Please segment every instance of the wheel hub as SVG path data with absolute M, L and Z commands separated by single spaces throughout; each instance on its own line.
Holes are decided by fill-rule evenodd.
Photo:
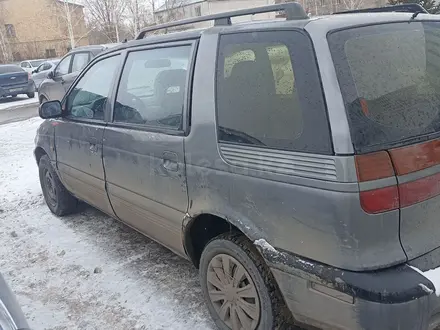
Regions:
M 232 330 L 255 330 L 259 324 L 260 316 L 260 304 L 258 294 L 254 282 L 242 264 L 236 259 L 231 256 L 224 254 L 219 254 L 212 259 L 208 266 L 207 282 L 209 295 L 211 302 L 222 321 Z

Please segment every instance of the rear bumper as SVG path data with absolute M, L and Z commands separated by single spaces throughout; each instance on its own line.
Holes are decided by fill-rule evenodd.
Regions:
M 30 93 L 35 92 L 35 85 L 33 81 L 34 80 L 30 80 L 26 83 L 12 86 L 0 86 L 0 97 L 2 97 L 20 94 L 26 94 Z
M 357 272 L 345 271 L 300 258 L 289 253 L 281 252 L 262 251 L 265 258 L 269 265 L 288 306 L 295 320 L 299 323 L 315 327 L 319 329 L 346 330 L 432 330 L 440 326 L 440 298 L 436 295 L 434 286 L 429 280 L 406 264 L 383 270 L 371 272 Z

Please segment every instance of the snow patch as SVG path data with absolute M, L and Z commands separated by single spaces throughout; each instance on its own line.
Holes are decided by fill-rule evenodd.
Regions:
M 440 267 L 426 271 L 424 272 L 417 268 L 416 267 L 410 266 L 412 269 L 416 271 L 422 275 L 430 281 L 431 281 L 435 288 L 435 292 L 437 297 L 440 297 Z M 423 289 L 422 285 L 424 284 L 419 284 L 419 286 Z M 431 291 L 432 292 L 429 288 L 425 288 Z
M 298 263 L 299 262 L 310 267 L 314 267 L 315 265 L 313 263 L 300 259 L 298 259 Z
M 257 239 L 259 240 L 255 240 L 254 243 L 255 245 L 263 249 L 264 250 L 269 251 L 274 253 L 278 253 L 278 251 L 264 239 Z
M 422 289 L 424 291 L 428 293 L 429 294 L 433 293 L 433 290 L 429 289 L 428 287 L 421 283 L 419 285 Z

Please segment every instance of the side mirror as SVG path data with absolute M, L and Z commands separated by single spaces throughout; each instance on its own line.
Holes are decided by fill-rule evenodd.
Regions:
M 37 70 L 33 70 L 32 73 L 32 74 L 37 73 Z
M 58 100 L 55 100 L 51 101 L 47 101 L 40 105 L 39 110 L 39 116 L 43 119 L 47 119 L 61 117 L 62 115 L 62 106 L 60 101 Z
M 49 79 L 54 79 L 54 71 L 50 71 L 47 76 Z

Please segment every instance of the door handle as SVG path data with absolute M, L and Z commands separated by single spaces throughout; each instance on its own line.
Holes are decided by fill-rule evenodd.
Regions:
M 177 172 L 179 168 L 178 160 L 178 156 L 176 153 L 170 152 L 164 152 L 163 154 L 162 163 L 162 167 L 168 171 L 175 172 Z

